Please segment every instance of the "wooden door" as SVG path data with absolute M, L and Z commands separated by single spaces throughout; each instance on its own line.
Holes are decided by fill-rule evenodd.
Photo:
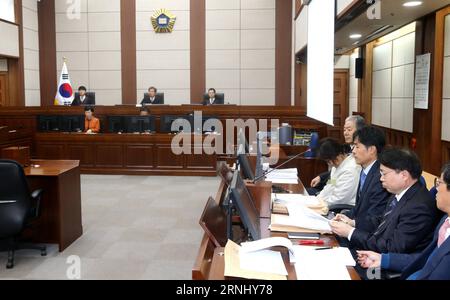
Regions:
M 8 97 L 8 87 L 7 74 L 5 73 L 0 73 L 0 106 L 6 106 L 7 101 Z
M 349 94 L 349 74 L 348 70 L 344 69 L 336 69 L 334 75 L 334 127 L 328 126 L 328 136 L 334 138 L 338 139 L 339 141 L 344 142 L 343 133 L 343 127 L 345 120 L 348 116 Z

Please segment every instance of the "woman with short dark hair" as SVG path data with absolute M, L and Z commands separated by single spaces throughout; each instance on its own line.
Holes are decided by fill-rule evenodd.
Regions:
M 324 200 L 329 206 L 338 204 L 355 205 L 355 202 L 361 168 L 355 161 L 354 157 L 346 152 L 345 146 L 334 139 L 330 138 L 325 138 L 320 143 L 318 153 L 319 158 L 324 159 L 331 168 L 330 178 L 322 191 L 318 195 L 318 197 Z

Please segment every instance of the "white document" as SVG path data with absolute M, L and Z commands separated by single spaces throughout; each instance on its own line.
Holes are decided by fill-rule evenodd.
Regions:
M 285 247 L 290 251 L 291 255 L 295 255 L 294 250 L 292 242 L 288 239 L 283 237 L 272 237 L 268 238 L 262 239 L 256 241 L 250 242 L 246 242 L 241 244 L 241 252 L 253 252 L 261 250 L 270 248 L 276 246 L 281 246 Z
M 320 204 L 320 202 L 316 196 L 305 196 L 302 194 L 278 194 L 272 193 L 272 201 L 276 203 L 286 204 L 291 203 L 297 203 L 306 206 L 316 206 Z
M 297 246 L 296 244 L 294 247 L 295 256 L 291 256 L 291 262 L 295 262 L 295 268 L 298 280 L 350 280 L 351 278 L 348 271 L 347 266 L 355 266 L 355 262 L 352 257 L 348 248 L 337 248 L 322 250 L 314 250 L 321 247 Z
M 278 225 L 294 226 L 309 229 L 321 231 L 326 232 L 331 232 L 331 228 L 329 224 L 329 220 L 319 214 L 308 208 L 303 205 L 288 203 L 286 206 L 288 210 L 289 214 L 288 218 L 284 218 L 284 222 L 287 224 L 280 224 Z
M 289 168 L 287 169 L 279 169 L 275 170 L 270 174 L 292 174 L 290 175 L 295 174 L 296 176 L 298 175 L 298 171 L 297 168 Z M 273 170 L 272 168 L 271 170 Z
M 276 251 L 266 250 L 261 250 L 254 252 L 248 252 L 242 251 L 241 247 L 240 256 L 240 268 L 245 270 L 257 272 L 268 273 L 287 276 L 288 274 L 280 252 Z
M 335 247 L 330 249 L 314 250 L 322 248 L 321 246 L 311 246 L 293 245 L 293 250 L 294 254 L 289 256 L 292 263 L 296 263 L 296 257 L 300 257 L 306 255 L 315 258 L 313 259 L 327 260 L 327 261 L 331 260 L 345 266 L 350 266 L 355 267 L 356 263 L 349 249 L 345 247 Z M 309 252 L 314 251 L 311 253 Z
M 277 179 L 271 178 L 267 178 L 264 180 L 272 182 L 274 184 L 296 184 L 298 183 L 298 179 L 293 179 L 281 178 Z
M 274 183 L 278 183 L 297 184 L 298 182 L 298 173 L 296 168 L 292 168 L 294 169 L 284 169 L 276 170 L 267 174 L 266 179 L 266 181 L 271 181 Z

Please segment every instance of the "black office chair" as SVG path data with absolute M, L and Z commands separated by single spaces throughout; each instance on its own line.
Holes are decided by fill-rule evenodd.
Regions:
M 216 104 L 224 104 L 224 93 L 216 93 L 215 99 L 216 99 L 215 105 Z M 208 101 L 209 101 L 209 94 L 207 93 L 206 92 L 203 96 L 203 101 L 204 103 Z
M 86 92 L 86 96 L 90 98 L 92 102 L 93 103 L 86 104 L 89 105 L 94 106 L 96 103 L 95 92 Z M 77 92 L 75 92 L 75 97 L 79 96 L 79 93 Z
M 158 104 L 164 104 L 164 93 L 156 93 L 156 98 L 160 99 L 161 103 Z M 149 98 L 149 93 L 147 92 L 145 93 L 144 94 L 144 98 Z
M 17 242 L 24 229 L 31 227 L 33 223 L 39 216 L 40 202 L 43 190 L 37 190 L 30 194 L 29 188 L 26 179 L 22 166 L 15 161 L 7 160 L 0 160 L 0 174 L 2 174 L 2 180 L 0 180 L 0 240 L 5 240 L 7 243 L 8 258 L 7 263 L 7 268 L 10 269 L 14 267 L 14 256 L 16 250 L 25 249 L 32 249 L 41 251 L 41 256 L 46 256 L 46 248 L 47 247 Z
M 344 213 L 354 208 L 354 206 L 345 204 L 336 204 L 334 205 L 330 205 L 329 207 L 329 211 L 332 212 L 336 214 L 340 213 Z

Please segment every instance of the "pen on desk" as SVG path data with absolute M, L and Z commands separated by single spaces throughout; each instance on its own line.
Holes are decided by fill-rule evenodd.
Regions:
M 316 248 L 315 250 L 322 250 L 333 249 L 333 247 L 324 247 L 320 248 Z

